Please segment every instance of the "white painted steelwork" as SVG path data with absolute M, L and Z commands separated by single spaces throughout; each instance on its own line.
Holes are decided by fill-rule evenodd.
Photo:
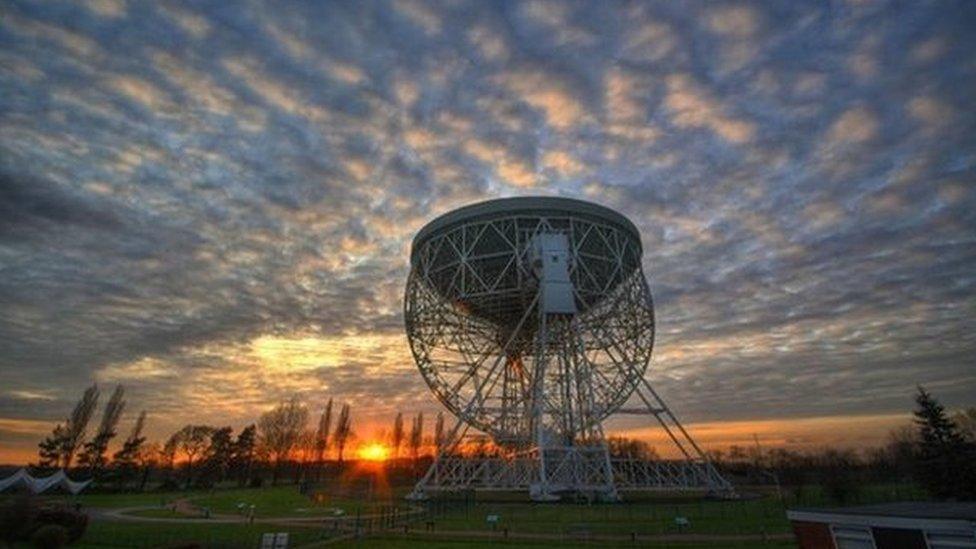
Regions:
M 637 228 L 621 214 L 596 204 L 563 198 L 528 197 L 494 200 L 462 208 L 431 221 L 414 239 L 405 300 L 406 329 L 414 358 L 431 391 L 459 419 L 430 469 L 411 496 L 421 498 L 429 491 L 462 489 L 528 489 L 535 500 L 551 500 L 566 492 L 609 500 L 618 499 L 618 489 L 653 489 L 698 488 L 729 494 L 731 489 L 644 378 L 654 343 L 654 320 L 652 298 L 641 268 L 642 246 Z M 649 463 L 610 459 L 601 423 L 636 393 L 642 405 L 638 411 L 655 417 L 681 452 L 683 461 Z M 459 448 L 469 426 L 488 434 L 497 447 L 498 456 L 478 458 L 460 455 Z

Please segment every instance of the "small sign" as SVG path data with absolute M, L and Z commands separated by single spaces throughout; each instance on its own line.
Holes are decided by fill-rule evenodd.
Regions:
M 680 516 L 676 516 L 678 517 L 675 517 L 674 521 L 677 526 L 682 527 L 689 526 L 690 522 L 689 521 L 686 517 Z
M 491 514 L 486 516 L 486 522 L 490 524 L 496 524 L 498 523 L 500 519 L 499 515 L 493 514 Z

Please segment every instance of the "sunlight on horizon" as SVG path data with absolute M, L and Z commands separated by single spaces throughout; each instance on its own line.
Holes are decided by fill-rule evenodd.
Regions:
M 382 462 L 389 459 L 390 449 L 385 445 L 379 442 L 370 442 L 363 446 L 358 451 L 358 457 L 363 460 L 377 462 Z

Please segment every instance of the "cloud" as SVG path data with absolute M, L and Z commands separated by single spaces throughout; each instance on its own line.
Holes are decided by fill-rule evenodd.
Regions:
M 850 415 L 886 417 L 905 412 L 916 383 L 932 388 L 951 408 L 972 403 L 971 357 L 976 351 L 972 226 L 976 226 L 972 157 L 974 146 L 972 10 L 924 5 L 831 8 L 817 5 L 522 3 L 401 2 L 257 4 L 226 11 L 217 5 L 96 3 L 17 3 L 0 17 L 0 352 L 0 434 L 31 453 L 41 433 L 66 416 L 82 388 L 93 381 L 125 384 L 133 402 L 150 411 L 152 437 L 200 417 L 238 427 L 292 392 L 318 406 L 330 396 L 355 403 L 362 430 L 399 410 L 439 409 L 413 363 L 403 333 L 402 294 L 412 236 L 431 218 L 468 203 L 497 196 L 536 194 L 582 197 L 619 209 L 641 230 L 645 269 L 655 300 L 659 332 L 649 378 L 683 417 L 699 422 Z
M 158 8 L 163 15 L 185 32 L 194 38 L 199 40 L 204 38 L 211 32 L 211 25 L 206 17 L 196 14 L 189 10 L 176 7 L 172 4 L 161 4 Z
M 586 111 L 583 105 L 574 97 L 566 84 L 560 82 L 558 76 L 530 70 L 506 73 L 498 79 L 501 84 L 517 96 L 521 100 L 542 113 L 547 123 L 556 130 L 567 130 L 581 123 L 586 115 Z
M 829 141 L 837 144 L 850 143 L 862 143 L 871 139 L 877 135 L 879 125 L 876 116 L 866 107 L 860 106 L 846 110 L 831 125 L 828 136 Z
M 725 140 L 734 143 L 744 143 L 751 140 L 755 133 L 755 125 L 749 121 L 736 119 L 725 115 L 721 106 L 712 98 L 699 89 L 686 74 L 670 75 L 667 80 L 668 93 L 663 102 L 671 114 L 672 123 L 679 127 L 708 128 Z

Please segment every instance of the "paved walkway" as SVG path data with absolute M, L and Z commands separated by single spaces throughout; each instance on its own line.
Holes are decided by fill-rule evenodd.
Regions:
M 255 517 L 252 522 L 247 516 L 214 513 L 208 518 L 200 516 L 179 516 L 165 517 L 143 516 L 133 514 L 140 511 L 165 509 L 161 507 L 153 505 L 110 509 L 94 508 L 85 509 L 93 519 L 120 522 L 173 523 L 185 524 L 190 523 L 213 524 L 244 524 L 248 523 L 286 525 L 306 527 L 315 526 L 332 526 L 334 522 L 345 523 L 374 519 L 388 518 L 388 515 L 375 513 L 354 515 L 328 516 L 309 516 Z M 177 500 L 171 504 L 177 513 L 196 513 L 200 510 L 187 500 Z M 406 518 L 413 514 L 421 512 L 420 507 L 398 513 L 398 518 Z

